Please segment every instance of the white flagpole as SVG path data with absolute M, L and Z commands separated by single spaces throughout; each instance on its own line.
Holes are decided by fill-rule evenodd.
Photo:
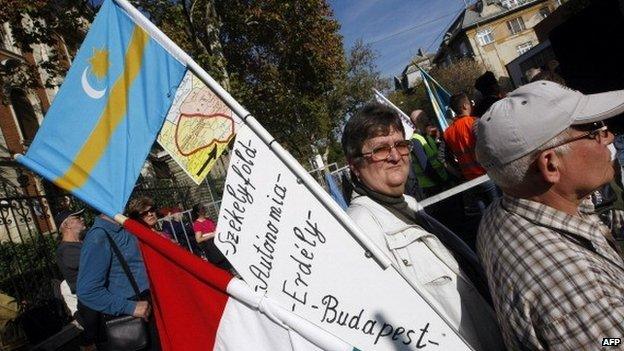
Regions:
M 145 30 L 177 59 L 184 64 L 193 72 L 239 116 L 247 125 L 277 156 L 302 182 L 307 188 L 327 209 L 333 216 L 337 218 L 350 233 L 375 259 L 384 269 L 391 265 L 391 261 L 357 226 L 331 197 L 305 170 L 262 126 L 259 122 L 226 91 L 203 69 L 185 52 L 180 48 L 138 10 L 126 0 L 114 0 L 119 6 L 123 8 L 134 21 Z
M 403 118 L 410 122 L 409 123 L 413 125 L 408 115 L 407 115 L 400 109 L 389 100 L 380 92 L 377 90 L 373 88 L 375 95 L 382 99 L 384 103 L 390 106 L 399 112 Z

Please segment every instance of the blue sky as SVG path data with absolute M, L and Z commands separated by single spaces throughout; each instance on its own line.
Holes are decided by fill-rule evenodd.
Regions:
M 335 17 L 341 24 L 341 33 L 344 38 L 344 45 L 347 52 L 356 40 L 361 38 L 365 43 L 370 43 L 378 56 L 376 62 L 378 68 L 384 77 L 398 76 L 421 46 L 426 51 L 434 53 L 437 49 L 442 38 L 442 32 L 446 30 L 450 24 L 464 7 L 464 0 L 328 0 L 334 12 Z

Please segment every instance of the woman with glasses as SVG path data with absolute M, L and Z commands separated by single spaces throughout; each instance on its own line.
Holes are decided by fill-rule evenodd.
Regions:
M 400 271 L 438 311 L 476 350 L 500 350 L 504 348 L 493 311 L 487 301 L 489 297 L 475 254 L 455 235 L 434 219 L 426 214 L 413 197 L 403 195 L 410 165 L 410 142 L 405 140 L 405 132 L 398 114 L 392 109 L 383 105 L 374 103 L 364 107 L 348 121 L 343 132 L 342 144 L 351 172 L 354 194 L 347 212 L 358 225 L 392 260 L 396 269 Z
M 166 238 L 175 242 L 171 234 L 160 230 L 157 227 L 158 222 L 157 209 L 154 205 L 154 201 L 149 197 L 142 197 L 136 198 L 130 201 L 128 205 L 127 214 L 129 218 L 136 220 L 140 222 L 148 227 L 158 234 Z

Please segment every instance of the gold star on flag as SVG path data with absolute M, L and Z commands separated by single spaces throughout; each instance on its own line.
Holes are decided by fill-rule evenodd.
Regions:
M 89 60 L 91 66 L 91 70 L 93 74 L 96 78 L 101 79 L 105 76 L 110 65 L 108 58 L 108 54 L 107 50 L 103 49 L 94 49 L 93 54 Z

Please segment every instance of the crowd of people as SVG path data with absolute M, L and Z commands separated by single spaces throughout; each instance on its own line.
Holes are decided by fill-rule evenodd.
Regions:
M 464 92 L 453 95 L 449 102 L 455 116 L 440 138 L 427 132 L 424 112 L 416 110 L 410 116 L 416 128 L 413 136 L 408 136 L 396 111 L 384 105 L 375 103 L 367 105 L 348 121 L 343 132 L 342 145 L 351 172 L 353 191 L 347 213 L 393 261 L 395 265 L 475 350 L 600 350 L 602 339 L 624 336 L 624 263 L 622 254 L 614 238 L 623 236 L 624 212 L 614 206 L 604 206 L 616 174 L 622 171 L 613 151 L 614 131 L 620 123 L 615 117 L 624 113 L 624 90 L 586 95 L 551 80 L 536 80 L 506 94 L 492 84 L 490 77 L 485 75 L 476 82 L 488 107 L 476 106 Z M 474 205 L 482 216 L 476 240 L 473 246 L 427 214 L 417 200 L 447 189 L 459 181 L 475 179 L 485 174 L 491 179 L 466 192 L 465 200 Z
M 145 320 L 148 339 L 145 350 L 159 350 L 158 334 L 151 311 L 149 282 L 136 237 L 129 232 L 112 219 L 102 213 L 96 216 L 92 226 L 87 230 L 83 216 L 84 210 L 72 211 L 66 208 L 57 214 L 55 220 L 59 229 L 60 239 L 57 249 L 57 263 L 61 272 L 68 290 L 64 295 L 65 301 L 83 330 L 82 339 L 83 350 L 108 350 L 105 322 L 119 316 L 134 316 Z M 207 215 L 205 207 L 199 204 L 194 207 L 192 213 L 194 220 L 191 225 L 183 221 L 179 207 L 162 209 L 160 223 L 157 209 L 150 197 L 139 197 L 129 202 L 127 210 L 127 216 L 142 223 L 163 237 L 182 246 L 223 269 L 231 269 L 230 264 L 214 245 L 215 224 Z
M 416 128 L 412 136 L 407 135 L 397 111 L 378 102 L 366 105 L 349 119 L 342 134 L 342 147 L 351 172 L 348 214 L 452 327 L 476 350 L 557 350 L 598 349 L 603 338 L 624 336 L 624 260 L 615 239 L 624 234 L 624 212 L 613 205 L 622 171 L 614 155 L 624 158 L 623 139 L 614 136 L 615 117 L 624 113 L 624 90 L 585 95 L 553 80 L 535 80 L 505 95 L 491 73 L 485 73 L 475 84 L 482 98 L 476 105 L 468 94 L 459 92 L 449 99 L 454 118 L 443 133 L 432 126 L 423 110 L 415 110 L 410 117 Z M 146 349 L 159 349 L 156 327 L 152 322 L 148 279 L 136 238 L 107 216 L 100 214 L 82 240 L 86 228 L 81 212 L 62 211 L 56 218 L 61 237 L 57 253 L 58 264 L 71 292 L 77 294 L 77 318 L 85 330 L 85 345 L 93 350 L 102 339 L 100 323 L 119 314 L 138 317 L 148 320 L 150 343 Z M 215 225 L 201 204 L 192 208 L 193 224 L 183 221 L 181 208 L 163 209 L 167 220 L 161 226 L 153 200 L 139 197 L 128 204 L 127 215 L 153 229 L 158 234 L 195 252 L 202 252 L 207 260 L 227 270 L 232 267 L 214 245 Z M 480 216 L 477 238 L 467 238 L 457 234 L 422 207 L 418 201 L 487 174 L 489 178 L 463 193 L 463 210 Z M 186 233 L 186 242 L 179 239 L 180 233 Z

